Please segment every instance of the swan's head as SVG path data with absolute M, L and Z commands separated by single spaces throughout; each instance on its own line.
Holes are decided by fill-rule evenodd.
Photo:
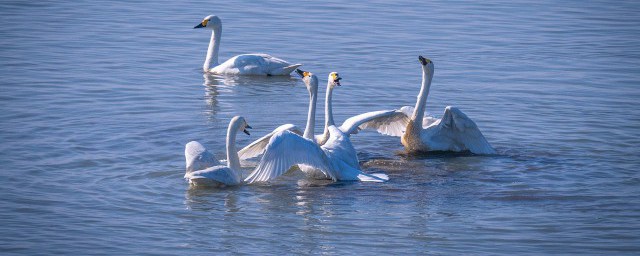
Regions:
M 341 86 L 340 81 L 342 79 L 337 72 L 331 72 L 329 75 L 328 79 L 328 83 L 331 88 L 333 88 L 336 86 Z
M 246 129 L 252 129 L 252 128 L 246 121 L 243 117 L 239 116 L 235 116 L 231 121 L 231 123 L 235 124 L 237 127 L 238 131 L 243 131 L 245 134 L 250 135 L 249 131 Z
M 423 57 L 424 56 L 419 56 L 418 58 L 422 66 L 424 71 L 428 71 L 430 75 L 433 75 L 434 69 L 434 65 L 432 61 L 428 59 Z
M 202 22 L 193 27 L 195 28 L 193 29 L 200 28 L 206 28 L 213 29 L 221 26 L 221 19 L 214 15 L 210 15 L 206 17 L 205 17 Z
M 301 77 L 307 88 L 309 92 L 316 91 L 317 91 L 318 85 L 318 80 L 317 76 L 310 72 L 305 71 L 298 69 L 296 69 L 296 73 Z

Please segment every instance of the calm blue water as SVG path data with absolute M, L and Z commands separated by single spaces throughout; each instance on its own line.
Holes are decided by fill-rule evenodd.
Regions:
M 640 4 L 634 1 L 429 2 L 417 1 L 391 5 L 388 1 L 336 2 L 195 2 L 21 1 L 1 1 L 0 6 L 0 176 L 0 251 L 4 254 L 209 254 L 213 253 L 376 254 L 638 254 L 640 250 L 640 103 Z M 190 189 L 184 179 L 184 143 L 197 139 L 224 159 L 224 138 L 230 117 L 242 114 L 254 128 L 251 136 L 239 135 L 239 144 L 245 144 L 284 123 L 305 124 L 308 97 L 305 87 L 298 78 L 231 78 L 203 77 L 201 69 L 210 33 L 191 28 L 211 13 L 223 18 L 221 59 L 248 52 L 264 52 L 294 62 L 319 75 L 323 85 L 329 71 L 340 71 L 344 84 L 334 92 L 334 113 L 339 122 L 357 113 L 413 105 L 421 80 L 417 55 L 425 55 L 434 61 L 436 69 L 427 111 L 439 116 L 447 105 L 457 106 L 473 119 L 500 154 L 496 156 L 404 156 L 398 139 L 367 131 L 352 137 L 365 171 L 386 172 L 392 180 L 383 184 L 310 182 L 294 175 L 274 184 L 223 189 Z

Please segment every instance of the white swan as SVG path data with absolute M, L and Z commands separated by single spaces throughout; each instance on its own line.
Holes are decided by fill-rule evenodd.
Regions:
M 242 131 L 248 135 L 250 133 L 246 130 L 251 128 L 247 123 L 243 117 L 235 116 L 230 122 L 228 127 L 226 141 L 227 165 L 221 165 L 206 148 L 196 141 L 192 141 L 186 144 L 185 148 L 186 168 L 186 172 L 184 178 L 189 180 L 189 183 L 195 185 L 222 186 L 227 186 L 238 185 L 242 183 L 242 179 L 239 173 L 241 167 L 235 145 L 236 135 L 238 131 Z
M 351 131 L 356 133 L 358 129 L 372 128 L 383 134 L 401 137 L 401 142 L 409 153 L 435 151 L 469 151 L 475 154 L 495 154 L 496 152 L 481 133 L 476 124 L 461 111 L 455 107 L 447 106 L 441 119 L 430 117 L 424 117 L 426 101 L 433 76 L 434 68 L 433 62 L 419 55 L 419 60 L 422 65 L 423 76 L 421 89 L 415 107 L 406 106 L 394 111 L 379 111 L 366 113 L 347 119 L 344 124 L 352 124 L 351 129 L 354 129 L 353 124 L 358 124 L 357 128 Z
M 309 72 L 307 72 L 297 69 L 296 71 L 302 78 L 309 93 L 309 103 L 307 121 L 304 133 L 296 126 L 292 124 L 286 124 L 277 128 L 272 132 L 249 144 L 238 152 L 240 159 L 247 159 L 259 156 L 264 152 L 271 138 L 275 135 L 283 131 L 287 130 L 299 135 L 302 135 L 305 139 L 313 140 L 314 135 L 316 106 L 318 89 L 318 81 L 317 77 Z M 303 165 L 298 166 L 311 178 L 325 179 L 329 177 L 323 172 L 313 168 Z
M 355 180 L 382 182 L 388 180 L 388 176 L 384 174 L 365 174 L 360 169 L 356 152 L 348 137 L 332 123 L 331 111 L 326 111 L 325 115 L 329 121 L 327 142 L 322 145 L 318 144 L 313 138 L 313 122 L 315 111 L 315 100 L 312 95 L 307 125 L 303 137 L 290 131 L 282 131 L 272 134 L 263 149 L 255 149 L 250 152 L 265 152 L 256 168 L 245 180 L 249 183 L 269 181 L 283 174 L 293 165 L 299 165 L 302 171 L 313 177 L 326 177 L 334 180 L 357 181 Z M 340 85 L 340 76 L 333 71 L 329 77 L 327 88 L 327 110 L 331 110 L 331 92 L 335 87 Z M 317 77 L 311 73 L 299 71 L 308 88 L 317 88 Z
M 296 72 L 301 76 L 302 76 L 309 94 L 310 99 L 306 127 L 303 133 L 298 126 L 291 124 L 285 124 L 280 126 L 270 133 L 254 141 L 238 151 L 239 158 L 243 160 L 253 158 L 259 156 L 264 153 L 265 149 L 273 135 L 286 130 L 290 131 L 296 134 L 301 135 L 305 138 L 312 139 L 314 133 L 316 108 L 318 85 L 318 81 L 316 75 L 306 75 L 310 73 L 297 69 Z
M 281 59 L 265 54 L 244 54 L 235 56 L 221 64 L 218 63 L 218 56 L 221 39 L 222 28 L 221 19 L 214 15 L 210 15 L 202 19 L 204 20 L 193 28 L 207 28 L 212 30 L 211 38 L 203 68 L 204 72 L 210 72 L 215 74 L 230 75 L 288 75 L 294 70 L 302 64 L 291 64 Z

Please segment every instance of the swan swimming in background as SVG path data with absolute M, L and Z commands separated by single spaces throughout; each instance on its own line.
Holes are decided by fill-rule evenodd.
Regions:
M 204 71 L 223 75 L 266 75 L 271 76 L 284 75 L 288 75 L 294 70 L 302 64 L 291 64 L 281 59 L 265 54 L 245 54 L 234 56 L 220 65 L 218 61 L 218 56 L 221 39 L 222 28 L 221 19 L 214 15 L 210 15 L 202 19 L 204 20 L 193 28 L 206 28 L 212 30 L 211 38 L 203 68 Z
M 227 165 L 221 165 L 207 149 L 197 141 L 192 141 L 186 144 L 185 148 L 186 168 L 186 172 L 184 178 L 189 180 L 190 185 L 227 186 L 238 185 L 242 183 L 242 179 L 239 172 L 241 168 L 237 151 L 235 145 L 235 141 L 237 132 L 242 131 L 248 135 L 250 133 L 245 129 L 251 129 L 243 117 L 235 116 L 230 122 L 228 127 L 226 141 L 227 161 Z
M 303 137 L 288 130 L 277 132 L 264 137 L 269 139 L 267 143 L 261 142 L 261 146 L 246 150 L 257 155 L 264 153 L 257 167 L 244 181 L 249 183 L 269 181 L 283 174 L 293 165 L 299 165 L 304 172 L 311 176 L 318 176 L 318 171 L 322 176 L 333 180 L 352 181 L 366 181 L 383 182 L 388 180 L 388 176 L 384 174 L 366 174 L 361 171 L 355 149 L 351 143 L 349 137 L 332 124 L 328 128 L 328 139 L 322 146 L 313 139 L 313 127 L 315 116 L 315 99 L 314 95 L 317 90 L 317 77 L 311 73 L 298 70 L 308 88 L 310 88 L 311 100 L 307 125 Z M 329 110 L 331 107 L 331 90 L 336 86 L 340 85 L 340 76 L 333 71 L 329 77 L 327 88 L 327 101 Z M 329 116 L 330 111 L 324 114 Z
M 409 153 L 435 151 L 469 151 L 475 154 L 495 154 L 496 152 L 481 133 L 476 124 L 461 111 L 455 107 L 447 106 L 441 119 L 424 116 L 426 102 L 434 72 L 434 64 L 429 59 L 419 56 L 423 72 L 421 89 L 415 107 L 406 106 L 394 111 L 379 111 L 366 113 L 347 119 L 344 124 L 353 123 L 359 124 L 356 130 L 370 128 L 374 129 L 383 134 L 401 137 L 401 143 Z

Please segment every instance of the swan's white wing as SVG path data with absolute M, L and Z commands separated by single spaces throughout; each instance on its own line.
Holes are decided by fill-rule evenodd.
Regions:
M 258 139 L 241 149 L 238 153 L 240 159 L 247 159 L 259 156 L 263 153 L 270 140 L 273 135 L 282 131 L 287 130 L 299 135 L 302 135 L 303 133 L 298 127 L 292 124 L 286 124 L 280 126 L 270 133 Z
M 220 74 L 235 75 L 287 75 L 302 64 L 295 64 L 293 65 L 283 60 L 267 54 L 256 53 L 254 54 L 244 54 L 235 56 L 210 70 L 211 72 Z
M 429 126 L 439 120 L 441 120 L 435 117 L 434 117 L 427 112 L 426 112 L 423 118 L 422 127 L 425 128 Z M 400 111 L 404 112 L 408 117 L 411 117 L 414 111 L 414 107 L 410 106 L 405 106 L 401 108 Z
M 347 119 L 339 128 L 344 134 L 354 134 L 363 129 L 373 129 L 378 131 L 379 133 L 392 136 L 402 136 L 409 121 L 409 115 L 400 110 L 385 110 L 381 111 L 377 111 L 365 113 Z
M 302 64 L 292 64 L 282 59 L 266 54 L 258 53 L 252 54 L 245 54 L 245 56 L 255 56 L 264 60 L 264 65 L 263 70 L 269 75 L 288 75 L 298 67 L 302 66 Z
M 226 166 L 219 165 L 196 171 L 185 175 L 185 178 L 190 180 L 191 183 L 196 184 L 209 184 L 213 181 L 221 183 L 227 185 L 237 185 L 241 183 L 241 180 L 238 179 L 237 175 L 234 175 L 234 171 Z
M 375 182 L 384 182 L 389 180 L 389 178 L 386 174 L 382 173 L 369 174 L 362 172 L 359 168 L 355 168 L 351 166 L 346 163 L 339 160 L 335 160 L 333 165 L 336 165 L 336 169 L 339 169 L 338 174 L 338 179 L 342 181 L 352 181 Z
M 199 170 L 205 169 L 212 166 L 220 165 L 220 163 L 203 145 L 196 141 L 191 141 L 185 145 L 186 172 L 188 173 Z
M 328 127 L 329 135 L 328 139 L 324 145 L 322 145 L 322 148 L 326 153 L 330 160 L 335 164 L 338 160 L 345 163 L 354 168 L 359 169 L 359 162 L 357 157 L 357 153 L 350 140 L 349 136 L 347 136 L 338 128 L 332 125 Z M 341 168 L 334 166 L 336 170 L 342 171 Z
M 475 123 L 460 110 L 454 107 L 448 106 L 445 110 L 443 117 L 437 125 L 443 130 L 446 130 L 449 135 L 453 139 L 458 143 L 463 145 L 465 149 L 477 154 L 495 154 L 496 152 L 483 135 Z
M 360 169 L 356 151 L 350 141 L 349 136 L 345 136 L 336 126 L 330 126 L 329 129 L 330 136 L 326 144 L 322 146 L 333 166 L 336 171 L 337 179 L 347 181 L 364 181 L 383 182 L 388 180 L 388 176 L 384 174 L 369 174 L 363 173 Z
M 249 183 L 268 181 L 283 174 L 292 166 L 298 164 L 304 164 L 323 171 L 334 180 L 336 180 L 336 175 L 325 153 L 320 146 L 315 143 L 289 131 L 283 131 L 274 135 L 270 140 L 257 168 L 244 180 Z

